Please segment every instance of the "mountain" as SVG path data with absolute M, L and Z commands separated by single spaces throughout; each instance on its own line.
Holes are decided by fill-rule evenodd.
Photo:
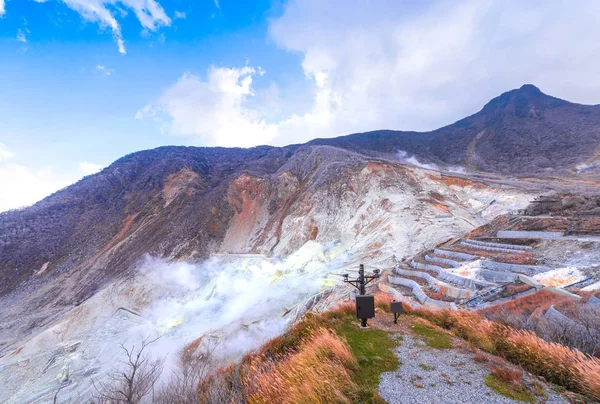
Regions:
M 506 92 L 487 103 L 482 110 L 451 125 L 429 132 L 408 132 L 385 130 L 357 134 L 331 139 L 315 139 L 308 144 L 330 145 L 357 151 L 368 151 L 380 153 L 396 153 L 399 149 L 413 155 L 423 162 L 466 167 L 470 169 L 505 174 L 528 175 L 535 173 L 567 173 L 571 171 L 600 170 L 600 106 L 580 105 L 546 95 L 533 85 L 525 85 L 520 88 Z
M 267 316 L 288 321 L 305 299 L 318 292 L 322 279 L 297 283 L 294 279 L 324 275 L 328 286 L 340 281 L 332 274 L 355 267 L 359 263 L 386 268 L 413 254 L 470 231 L 504 213 L 525 208 L 533 198 L 555 188 L 555 182 L 517 179 L 474 172 L 458 174 L 443 169 L 461 165 L 472 170 L 530 175 L 551 169 L 562 174 L 586 162 L 592 167 L 599 140 L 600 115 L 598 107 L 576 105 L 544 95 L 531 85 L 495 98 L 478 113 L 437 131 L 422 133 L 380 131 L 281 147 L 229 148 L 163 147 L 126 155 L 98 173 L 85 178 L 30 207 L 0 214 L 0 401 L 51 397 L 63 372 L 56 364 L 67 363 L 69 380 L 89 380 L 90 375 L 102 376 L 115 352 L 106 347 L 127 340 L 129 328 L 141 326 L 156 333 L 171 332 L 171 346 L 221 330 L 221 335 L 234 336 L 249 332 Z M 440 165 L 441 172 L 407 164 L 400 155 Z M 259 327 L 265 339 L 282 331 L 281 324 Z M 244 295 L 243 307 L 234 302 L 235 310 L 226 311 L 233 295 Z M 154 318 L 175 300 L 177 304 L 166 319 Z M 279 279 L 290 279 L 285 292 L 278 289 Z M 247 311 L 253 301 L 263 309 Z M 253 334 L 238 340 L 261 340 Z M 575 178 L 572 171 L 561 186 Z M 261 291 L 247 296 L 249 289 Z
M 304 227 L 291 241 L 282 239 L 291 214 L 319 192 L 324 192 L 311 206 L 326 205 L 329 209 L 341 203 L 348 193 L 350 180 L 372 163 L 391 172 L 415 192 L 423 192 L 424 182 L 405 168 L 396 168 L 399 150 L 426 162 L 492 172 L 531 175 L 549 169 L 561 174 L 586 163 L 591 168 L 600 152 L 600 107 L 579 105 L 548 96 L 532 85 L 507 92 L 489 102 L 481 111 L 452 125 L 427 133 L 379 131 L 328 139 L 316 139 L 305 145 L 294 145 L 280 148 L 264 146 L 247 149 L 180 147 L 162 147 L 125 156 L 102 171 L 58 192 L 29 208 L 0 214 L 0 296 L 20 289 L 19 285 L 36 285 L 75 271 L 86 279 L 67 292 L 78 302 L 115 275 L 125 273 L 146 253 L 175 259 L 203 259 L 215 252 L 258 252 L 268 254 L 288 254 L 311 238 L 321 238 L 324 233 L 319 220 L 306 217 Z M 59 282 L 48 295 L 59 300 L 65 298 Z M 338 237 L 342 222 L 327 224 Z

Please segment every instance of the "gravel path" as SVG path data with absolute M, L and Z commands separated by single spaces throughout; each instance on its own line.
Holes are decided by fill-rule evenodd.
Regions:
M 491 373 L 486 366 L 477 362 L 472 359 L 473 354 L 459 349 L 433 349 L 429 347 L 419 338 L 408 335 L 402 335 L 402 340 L 395 351 L 400 362 L 398 371 L 382 373 L 380 381 L 379 390 L 381 397 L 391 404 L 430 403 L 515 403 L 519 402 L 497 394 L 484 384 L 484 378 Z M 545 403 L 564 403 L 563 398 L 547 390 L 548 398 Z

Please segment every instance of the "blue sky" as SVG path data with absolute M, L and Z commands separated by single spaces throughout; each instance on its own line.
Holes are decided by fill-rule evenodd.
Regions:
M 450 123 L 480 109 L 490 98 L 524 83 L 537 84 L 544 92 L 577 102 L 595 104 L 600 102 L 600 78 L 597 74 L 600 57 L 598 17 L 600 8 L 596 1 L 583 1 L 575 8 L 562 1 L 414 1 L 313 0 L 265 1 L 197 0 L 0 0 L 0 211 L 27 205 L 131 152 L 168 144 L 223 146 L 281 145 L 375 129 L 429 130 Z

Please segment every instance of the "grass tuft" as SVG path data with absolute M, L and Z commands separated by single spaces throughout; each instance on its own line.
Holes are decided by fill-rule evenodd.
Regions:
M 349 316 L 345 322 L 335 329 L 336 333 L 347 342 L 354 356 L 357 360 L 357 368 L 353 376 L 354 381 L 358 387 L 356 394 L 357 402 L 372 403 L 384 403 L 377 392 L 381 372 L 395 371 L 398 367 L 398 360 L 393 352 L 393 348 L 398 344 L 387 331 L 375 329 L 361 329 L 355 324 L 357 320 Z
M 526 402 L 535 402 L 535 399 L 532 394 L 528 391 L 526 387 L 521 384 L 516 384 L 507 382 L 501 379 L 495 375 L 491 374 L 486 377 L 485 381 L 485 385 L 492 389 L 494 391 L 499 394 L 515 400 Z
M 413 330 L 415 333 L 423 337 L 428 346 L 435 349 L 449 349 L 453 348 L 453 345 L 451 339 L 448 335 L 443 332 L 434 329 L 423 324 L 414 324 Z

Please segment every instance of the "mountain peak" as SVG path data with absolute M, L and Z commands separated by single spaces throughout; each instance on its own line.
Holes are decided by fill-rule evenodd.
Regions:
M 532 84 L 525 84 L 521 86 L 518 91 L 521 92 L 525 92 L 533 94 L 543 94 L 539 88 Z
M 481 111 L 484 113 L 489 113 L 501 111 L 510 111 L 519 115 L 526 114 L 533 108 L 537 110 L 543 110 L 568 104 L 568 102 L 548 95 L 544 93 L 537 87 L 531 84 L 524 84 L 518 89 L 514 89 L 506 92 L 488 102 Z

